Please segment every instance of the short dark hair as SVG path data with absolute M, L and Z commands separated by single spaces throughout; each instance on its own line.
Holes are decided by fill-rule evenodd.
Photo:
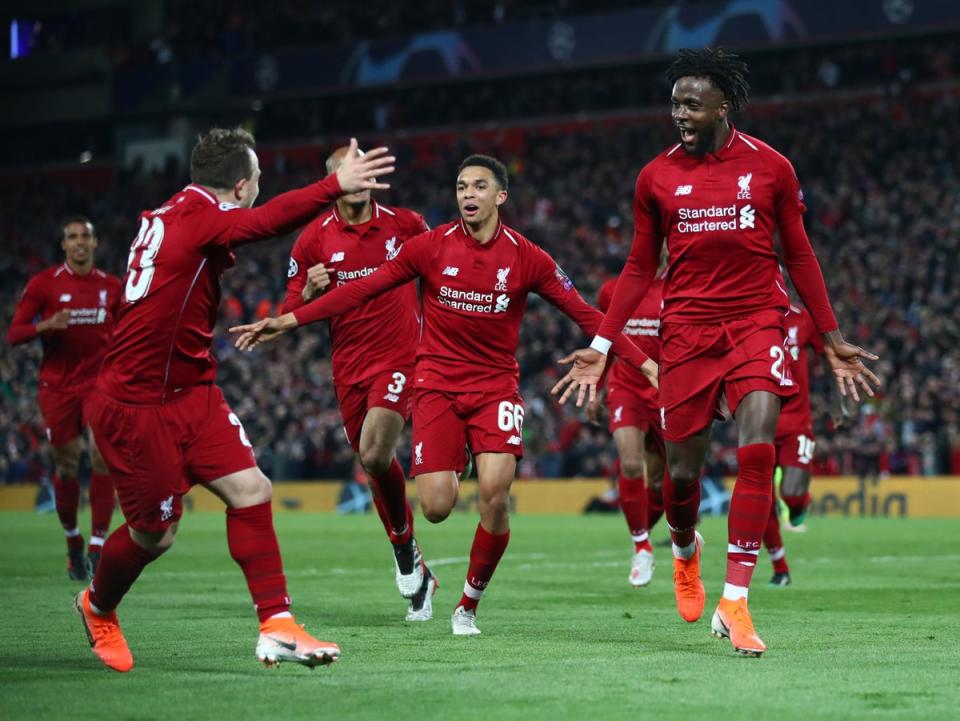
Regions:
M 502 190 L 508 190 L 509 180 L 508 172 L 506 166 L 500 161 L 492 156 L 481 154 L 473 154 L 464 159 L 457 170 L 458 176 L 466 167 L 475 166 L 484 167 L 490 170 Z
M 96 236 L 96 232 L 95 227 L 91 220 L 85 216 L 77 214 L 66 218 L 61 225 L 62 231 L 65 235 L 67 225 L 78 223 L 90 226 L 92 235 Z
M 253 172 L 253 163 L 247 150 L 255 149 L 255 140 L 249 132 L 240 127 L 227 129 L 215 127 L 199 138 L 191 153 L 190 170 L 191 182 L 218 189 L 232 188 L 240 179 L 251 179 Z
M 715 87 L 721 91 L 735 112 L 747 104 L 750 86 L 746 78 L 748 71 L 747 64 L 736 55 L 719 48 L 705 48 L 701 50 L 680 49 L 677 56 L 666 72 L 666 77 L 672 86 L 680 77 L 707 77 Z

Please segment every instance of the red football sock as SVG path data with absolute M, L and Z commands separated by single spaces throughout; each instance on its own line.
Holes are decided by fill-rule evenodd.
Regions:
M 458 605 L 462 606 L 467 610 L 475 610 L 500 560 L 508 545 L 510 532 L 494 535 L 485 530 L 482 525 L 478 524 L 470 554 L 470 560 L 463 594 Z
M 663 481 L 663 502 L 673 544 L 682 548 L 690 546 L 695 540 L 695 528 L 698 517 L 701 494 L 701 486 L 698 478 L 686 485 L 676 485 L 665 470 Z
M 661 490 L 655 489 L 652 485 L 647 485 L 648 531 L 653 529 L 662 516 L 664 511 L 664 504 Z
M 772 501 L 772 480 L 776 456 L 774 445 L 760 443 L 741 447 L 737 453 L 739 469 L 730 504 L 728 518 L 728 558 L 724 593 L 725 597 L 744 597 L 755 568 L 761 542 L 770 517 L 770 505 Z
M 406 475 L 395 457 L 386 472 L 378 477 L 371 476 L 371 484 L 375 486 L 372 493 L 375 506 L 390 540 L 395 545 L 407 543 L 413 535 L 413 514 L 406 495 Z
M 101 557 L 95 576 L 90 586 L 90 601 L 100 611 L 107 613 L 115 609 L 146 566 L 158 557 L 135 543 L 131 537 L 127 524 L 123 524 L 110 535 L 102 548 Z
M 763 537 L 763 543 L 771 559 L 775 573 L 789 573 L 785 555 L 785 549 L 782 539 L 776 501 L 774 500 L 771 504 L 771 510 Z
M 652 550 L 649 540 L 647 525 L 647 497 L 645 480 L 643 475 L 633 478 L 627 478 L 621 470 L 618 476 L 618 482 L 620 505 L 630 533 L 635 545 L 635 552 L 642 550 Z
M 781 492 L 781 498 L 790 510 L 796 515 L 805 511 L 810 504 L 811 497 L 809 493 L 797 496 L 785 495 Z
M 90 542 L 91 547 L 102 545 L 108 531 L 114 507 L 114 487 L 111 477 L 107 474 L 94 473 L 91 476 L 89 487 L 89 497 L 92 519 L 92 528 Z
M 77 518 L 80 494 L 80 486 L 79 481 L 76 477 L 72 478 L 62 479 L 59 474 L 55 473 L 52 478 L 55 495 L 55 505 L 58 517 L 63 529 L 69 533 L 77 529 Z M 82 539 L 78 534 L 74 536 L 68 536 L 67 542 L 70 547 L 70 538 L 77 538 L 76 543 L 82 544 Z
M 291 602 L 288 595 L 278 542 L 274 528 L 271 503 L 269 501 L 257 505 L 236 509 L 227 509 L 227 538 L 230 555 L 243 571 L 256 611 L 261 622 L 279 613 L 288 612 Z

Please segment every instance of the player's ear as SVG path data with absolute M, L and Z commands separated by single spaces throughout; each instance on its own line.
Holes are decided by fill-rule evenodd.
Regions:
M 500 190 L 497 194 L 495 202 L 498 207 L 505 203 L 507 199 L 508 195 L 507 190 Z
M 725 119 L 729 113 L 731 108 L 729 100 L 723 99 L 718 106 L 718 115 L 720 119 Z
M 242 178 L 235 183 L 233 191 L 236 199 L 240 201 L 244 198 L 247 184 L 249 183 L 249 180 L 245 178 Z

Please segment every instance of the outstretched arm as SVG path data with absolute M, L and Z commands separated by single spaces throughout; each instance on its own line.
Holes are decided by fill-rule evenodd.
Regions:
M 33 285 L 28 285 L 17 305 L 14 316 L 8 329 L 7 338 L 10 345 L 17 345 L 26 342 L 46 333 L 62 330 L 68 327 L 70 311 L 65 309 L 55 312 L 49 317 L 34 323 L 35 318 L 43 313 L 43 302 L 34 290 Z
M 389 189 L 389 184 L 378 182 L 376 178 L 393 173 L 395 157 L 387 155 L 387 147 L 378 147 L 359 156 L 356 139 L 351 139 L 350 149 L 336 172 L 317 182 L 305 187 L 280 194 L 261 206 L 249 209 L 220 205 L 221 212 L 209 215 L 207 234 L 212 243 L 233 247 L 285 234 L 309 221 L 324 207 L 332 203 L 340 196 L 366 189 Z
M 377 296 L 417 277 L 420 273 L 420 256 L 430 238 L 425 234 L 404 244 L 399 255 L 394 259 L 383 264 L 371 275 L 351 282 L 327 293 L 315 300 L 277 318 L 266 318 L 256 323 L 236 326 L 229 329 L 231 333 L 238 335 L 235 344 L 238 349 L 248 351 L 300 326 L 340 315 L 359 306 Z

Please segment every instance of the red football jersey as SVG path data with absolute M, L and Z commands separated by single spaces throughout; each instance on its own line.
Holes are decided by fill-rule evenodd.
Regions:
M 799 394 L 783 405 L 778 421 L 777 434 L 805 432 L 811 425 L 809 368 L 806 348 L 812 348 L 817 355 L 823 355 L 825 351 L 822 337 L 817 331 L 812 319 L 806 310 L 791 305 L 784 319 L 786 346 L 792 358 L 792 376 L 799 388 Z
M 641 350 L 646 356 L 658 362 L 660 357 L 659 318 L 662 302 L 663 277 L 656 279 L 626 324 L 623 331 Z M 609 370 L 606 380 L 607 385 L 631 390 L 647 400 L 657 400 L 657 390 L 641 372 L 628 363 L 616 359 Z M 618 279 L 614 278 L 604 283 L 598 295 L 598 308 L 606 313 Z
M 635 232 L 633 246 L 599 336 L 607 338 L 621 329 L 655 273 L 663 239 L 668 243 L 669 268 L 664 289 L 662 322 L 711 323 L 748 316 L 760 311 L 788 307 L 788 294 L 777 284 L 779 260 L 774 248 L 774 231 L 779 229 L 786 268 L 822 333 L 837 328 L 821 272 L 803 227 L 802 214 L 805 210 L 801 188 L 789 160 L 762 142 L 732 128 L 727 143 L 717 152 L 698 157 L 686 153 L 678 143 L 645 166 L 637 178 L 634 206 Z
M 80 387 L 93 385 L 110 340 L 118 310 L 121 280 L 96 268 L 84 275 L 76 274 L 66 262 L 59 266 L 45 270 L 32 278 L 22 294 L 8 332 L 8 339 L 11 345 L 25 342 L 37 336 L 35 321 L 48 318 L 63 309 L 70 309 L 68 329 L 46 333 L 41 336 L 43 355 L 39 377 L 41 384 L 57 387 Z
M 588 333 L 594 332 L 603 316 L 583 300 L 568 277 L 547 253 L 516 231 L 500 224 L 493 239 L 481 245 L 471 236 L 460 220 L 407 240 L 399 254 L 368 277 L 345 285 L 294 311 L 299 325 L 338 315 L 376 297 L 385 290 L 399 286 L 417 277 L 421 279 L 424 330 L 417 348 L 416 387 L 463 392 L 517 392 L 519 384 L 519 369 L 515 356 L 528 293 L 536 292 L 579 324 Z M 639 366 L 646 358 L 626 337 L 619 336 L 613 350 Z
M 397 254 L 403 243 L 412 236 L 428 231 L 429 227 L 421 215 L 405 208 L 390 208 L 373 202 L 371 221 L 356 225 L 345 224 L 335 207 L 314 220 L 299 236 L 291 252 L 284 312 L 289 312 L 303 305 L 302 294 L 310 267 L 322 262 L 332 276 L 329 290 L 370 275 L 382 264 Z M 332 364 L 334 381 L 339 384 L 353 384 L 372 376 L 405 365 L 412 365 L 419 333 L 418 301 L 415 283 L 406 283 L 346 313 L 329 319 L 329 327 L 332 343 Z
M 210 348 L 220 297 L 220 275 L 235 263 L 232 247 L 292 231 L 338 197 L 341 188 L 334 174 L 317 183 L 280 195 L 258 208 L 246 209 L 220 202 L 202 186 L 189 184 L 160 207 L 140 214 L 140 231 L 131 248 L 116 329 L 97 384 L 106 394 L 125 402 L 148 405 L 163 404 L 194 384 L 214 381 L 217 363 Z

